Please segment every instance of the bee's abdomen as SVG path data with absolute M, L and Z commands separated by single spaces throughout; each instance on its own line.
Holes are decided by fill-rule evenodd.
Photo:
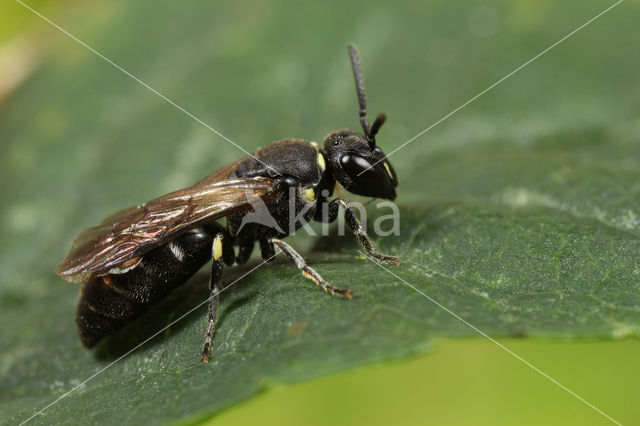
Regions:
M 77 309 L 76 320 L 83 346 L 92 347 L 105 337 L 113 333 L 144 312 L 149 306 L 165 297 L 168 293 L 185 282 L 201 268 L 211 257 L 212 233 L 199 228 L 180 236 L 171 242 L 155 249 L 144 255 L 136 267 L 123 274 L 111 274 L 94 278 L 83 286 Z

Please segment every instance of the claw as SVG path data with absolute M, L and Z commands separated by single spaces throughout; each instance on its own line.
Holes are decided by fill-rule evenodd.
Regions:
M 400 261 L 398 257 L 392 256 L 387 256 L 387 262 L 392 264 L 393 265 L 399 265 Z
M 388 264 L 397 265 L 400 263 L 399 258 L 394 256 L 385 255 L 379 254 L 377 254 L 373 256 L 378 260 Z

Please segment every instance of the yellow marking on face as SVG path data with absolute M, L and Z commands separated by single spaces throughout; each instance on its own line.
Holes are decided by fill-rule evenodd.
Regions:
M 308 188 L 304 190 L 304 195 L 306 199 L 310 202 L 315 202 L 316 200 L 315 192 L 313 188 Z
M 214 261 L 216 261 L 220 259 L 223 253 L 222 246 L 222 240 L 220 237 L 216 237 L 214 240 L 213 255 Z
M 318 152 L 317 155 L 317 162 L 322 171 L 323 171 L 326 169 L 326 165 L 324 157 L 322 154 L 323 153 Z
M 385 168 L 387 172 L 391 179 L 393 179 L 393 175 L 387 162 L 383 162 Z
M 318 148 L 318 144 L 315 142 L 311 141 L 310 143 L 315 149 L 316 147 L 316 151 Z

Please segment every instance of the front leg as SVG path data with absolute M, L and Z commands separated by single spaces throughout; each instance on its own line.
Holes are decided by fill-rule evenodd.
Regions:
M 328 216 L 325 220 L 330 223 L 336 220 L 338 213 L 338 208 L 343 207 L 346 222 L 365 250 L 369 255 L 383 262 L 395 265 L 399 264 L 399 260 L 396 256 L 385 255 L 376 251 L 372 243 L 352 210 L 344 200 L 340 198 L 336 198 L 328 204 Z M 316 213 L 316 220 L 323 220 L 320 218 Z

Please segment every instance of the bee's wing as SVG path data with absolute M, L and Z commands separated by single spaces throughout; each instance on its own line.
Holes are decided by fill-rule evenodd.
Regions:
M 102 275 L 130 260 L 141 256 L 152 249 L 201 224 L 210 222 L 231 214 L 249 210 L 253 202 L 261 199 L 268 203 L 276 194 L 276 181 L 266 177 L 219 180 L 209 183 L 204 180 L 190 187 L 166 195 L 150 201 L 139 206 L 123 210 L 109 216 L 98 226 L 85 230 L 74 242 L 68 256 L 56 269 L 56 273 L 68 281 L 80 283 L 87 282 L 93 275 Z
M 68 257 L 69 258 L 81 247 L 96 240 L 110 230 L 114 224 L 136 213 L 140 209 L 140 205 L 120 210 L 106 217 L 99 225 L 83 230 L 73 241 Z M 221 181 L 229 178 L 230 174 L 235 170 L 238 164 L 245 160 L 246 157 L 244 157 L 217 170 L 187 189 L 192 189 L 196 190 L 200 186 L 204 187 Z

